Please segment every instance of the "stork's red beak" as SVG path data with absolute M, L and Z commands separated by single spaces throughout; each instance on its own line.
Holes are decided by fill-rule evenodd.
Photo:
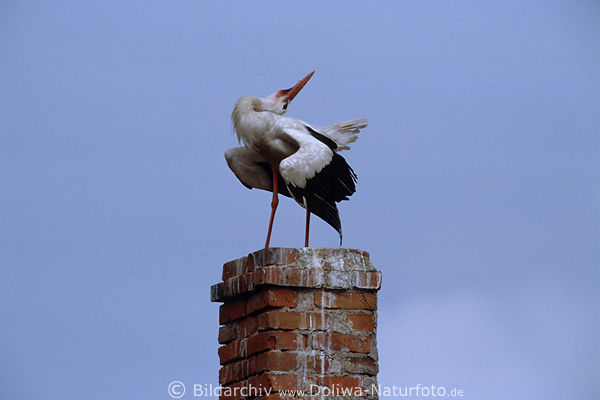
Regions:
M 276 97 L 287 96 L 287 99 L 290 101 L 294 98 L 310 79 L 314 73 L 316 71 L 313 71 L 306 76 L 290 89 L 281 90 L 277 92 Z

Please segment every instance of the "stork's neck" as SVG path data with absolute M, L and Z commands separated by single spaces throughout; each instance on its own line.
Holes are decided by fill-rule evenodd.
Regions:
M 264 110 L 262 99 L 251 96 L 247 96 L 240 99 L 234 107 L 231 117 L 239 141 L 252 146 L 259 140 L 261 135 L 268 131 L 276 115 L 271 112 Z

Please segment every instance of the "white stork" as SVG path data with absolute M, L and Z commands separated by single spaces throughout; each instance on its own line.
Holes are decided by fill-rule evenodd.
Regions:
M 270 96 L 263 98 L 248 96 L 242 98 L 236 103 L 231 117 L 238 140 L 245 146 L 228 149 L 225 154 L 228 165 L 243 185 L 250 189 L 257 188 L 273 192 L 271 207 L 271 213 L 265 247 L 269 247 L 274 216 L 278 203 L 278 193 L 292 198 L 306 209 L 305 247 L 308 247 L 310 214 L 314 213 L 330 225 L 339 233 L 341 246 L 342 240 L 341 224 L 336 203 L 345 200 L 355 192 L 356 175 L 338 151 L 348 149 L 348 145 L 357 139 L 356 134 L 367 125 L 367 119 L 356 119 L 339 123 L 329 126 L 315 127 L 298 119 L 283 116 L 292 100 L 313 75 L 314 70 L 291 88 L 279 91 Z

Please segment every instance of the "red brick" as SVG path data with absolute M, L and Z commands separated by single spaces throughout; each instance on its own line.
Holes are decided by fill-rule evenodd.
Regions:
M 265 249 L 261 249 L 261 250 L 250 253 L 247 258 L 248 258 L 248 263 L 252 263 L 254 267 L 254 270 L 263 266 L 264 264 L 264 253 Z
M 268 248 L 250 254 L 246 257 L 227 262 L 223 266 L 222 280 L 224 281 L 238 275 L 242 275 L 254 271 L 256 267 L 272 265 L 277 265 L 279 266 L 292 264 L 297 261 L 299 254 L 298 249 L 288 248 Z
M 236 324 L 230 324 L 226 325 L 219 328 L 218 341 L 221 344 L 225 344 L 237 338 L 237 335 Z
M 276 347 L 274 348 L 281 350 L 293 350 L 298 348 L 297 338 L 297 334 L 292 332 L 273 332 L 271 334 L 276 336 L 277 340 Z
M 256 373 L 256 359 L 250 359 L 248 360 L 241 360 L 237 362 L 225 365 L 220 369 L 219 374 L 219 384 L 223 386 L 223 385 L 227 385 L 233 382 L 237 382 L 241 380 L 246 379 L 247 377 Z
M 259 324 L 261 329 L 265 330 L 270 329 L 298 329 L 304 319 L 303 315 L 298 312 L 292 312 L 270 311 L 260 314 L 258 317 Z
M 284 332 L 277 331 L 273 332 L 263 332 L 251 337 L 247 338 L 247 354 L 249 355 L 268 350 L 278 349 L 279 350 L 293 350 L 297 349 L 297 334 L 290 332 Z
M 370 332 L 374 330 L 375 325 L 374 324 L 374 315 L 371 313 L 365 314 L 351 313 L 347 313 L 347 319 L 350 324 L 354 330 L 366 331 Z
M 309 270 L 302 270 L 295 267 L 267 266 L 254 271 L 252 279 L 254 286 L 265 285 L 270 285 L 290 287 L 314 287 L 317 285 L 321 284 L 322 277 L 322 273 Z
M 306 329 L 306 323 L 307 315 L 303 313 L 295 312 L 277 312 L 276 319 L 277 329 Z
M 330 366 L 330 358 L 324 354 L 319 355 L 306 355 L 306 369 L 320 374 L 325 373 L 329 370 Z
M 226 385 L 246 379 L 261 372 L 268 371 L 286 372 L 295 370 L 297 366 L 297 353 L 293 352 L 285 352 L 270 351 L 258 354 L 248 359 L 240 360 L 226 365 L 221 368 L 219 372 L 219 385 Z
M 254 271 L 255 267 L 261 264 L 256 262 L 258 261 L 257 260 L 254 254 L 255 253 L 251 253 L 245 258 L 244 259 L 242 265 L 242 269 L 244 273 L 248 273 Z
M 381 283 L 381 276 L 379 272 L 367 271 L 354 271 L 354 286 L 361 289 L 366 289 L 379 290 Z
M 297 303 L 297 293 L 295 290 L 287 289 L 271 289 L 264 292 L 267 297 L 268 295 L 268 305 L 274 307 L 296 307 Z
M 344 363 L 344 372 L 355 374 L 362 374 L 374 376 L 378 374 L 378 366 L 377 362 L 370 357 L 354 357 L 346 359 Z
M 308 345 L 308 339 L 307 335 L 300 335 L 300 337 L 299 350 L 303 350 L 307 349 Z
M 297 292 L 289 289 L 275 288 L 271 288 L 258 293 L 249 298 L 246 305 L 246 315 L 268 307 L 295 307 L 297 304 Z
M 252 281 L 252 273 L 246 273 L 243 275 L 241 275 L 232 279 L 232 286 L 236 285 L 229 290 L 232 296 L 249 292 L 253 288 L 251 287 Z
M 376 293 L 352 292 L 348 292 L 318 291 L 314 293 L 314 302 L 317 307 L 328 308 L 350 309 L 355 310 L 376 310 Z
M 219 319 L 224 326 L 219 329 L 219 357 L 223 366 L 219 372 L 219 381 L 222 387 L 273 389 L 268 400 L 283 400 L 277 390 L 293 390 L 314 382 L 331 389 L 334 397 L 337 390 L 339 399 L 354 397 L 339 395 L 339 389 L 356 389 L 373 382 L 378 371 L 377 361 L 369 356 L 375 348 L 376 310 L 376 292 L 380 285 L 380 273 L 369 269 L 368 253 L 357 250 L 336 250 L 331 254 L 338 252 L 352 262 L 358 262 L 357 268 L 347 270 L 348 290 L 326 288 L 322 269 L 299 269 L 297 259 L 310 263 L 303 250 L 272 248 L 258 251 L 223 266 L 224 283 L 212 286 L 211 300 L 226 302 L 220 309 Z M 320 251 L 316 255 L 331 256 L 325 251 Z M 239 392 L 233 399 L 244 400 Z M 264 395 L 252 398 L 267 399 Z
M 299 254 L 298 250 L 293 248 L 272 248 L 264 250 L 264 255 L 263 266 L 274 265 L 288 265 L 293 263 L 297 261 Z
M 242 271 L 242 265 L 244 260 L 242 259 L 238 259 L 236 260 L 230 261 L 226 263 L 223 265 L 222 280 L 224 281 L 234 276 L 238 275 L 243 272 Z
M 258 317 L 248 317 L 239 322 L 239 337 L 242 338 L 252 335 L 257 332 L 259 326 Z
M 363 258 L 368 259 L 370 258 L 370 256 L 369 252 L 365 251 L 363 251 L 356 249 L 348 249 L 352 252 L 361 255 Z
M 279 285 L 282 280 L 282 272 L 279 267 L 263 267 L 253 272 L 252 277 L 252 282 L 255 287 L 266 284 L 270 284 L 282 286 L 286 285 Z
M 231 375 L 230 366 L 231 365 L 227 365 L 220 368 L 219 373 L 219 384 L 222 385 L 226 384 L 230 378 Z
M 225 303 L 219 307 L 219 324 L 223 325 L 236 319 L 242 318 L 245 314 L 245 309 L 246 303 L 244 298 L 240 298 Z
M 252 272 L 242 274 L 232 277 L 211 287 L 211 301 L 228 301 L 227 299 L 252 292 L 256 285 L 253 282 L 254 276 Z
M 317 330 L 323 330 L 330 326 L 329 320 L 330 316 L 329 313 L 321 312 L 315 313 L 307 313 L 305 314 L 307 318 L 306 321 L 306 329 Z
M 222 400 L 239 400 L 243 398 L 239 389 L 242 387 L 247 387 L 248 385 L 246 381 L 240 381 L 242 382 L 237 382 L 233 384 L 222 386 L 223 390 L 221 392 L 219 399 Z M 234 389 L 230 392 L 226 391 L 231 388 Z M 233 391 L 236 389 L 237 387 L 237 391 Z
M 241 400 L 242 398 L 240 394 L 235 395 L 227 395 L 225 391 L 221 391 L 221 393 L 219 396 L 219 400 Z
M 275 391 L 290 390 L 297 389 L 297 385 L 298 379 L 296 375 L 290 374 L 278 374 L 276 375 L 267 373 L 262 375 L 254 376 L 248 379 L 248 385 L 257 388 L 262 388 L 266 389 L 270 388 Z
M 229 301 L 220 306 L 219 318 L 219 322 L 223 325 L 252 313 L 266 308 L 275 307 L 295 307 L 297 304 L 297 292 L 293 290 L 281 288 L 271 288 L 252 295 L 249 299 L 241 298 Z
M 259 329 L 265 330 L 270 329 L 274 329 L 291 330 L 300 329 L 304 330 L 308 329 L 315 330 L 321 330 L 328 325 L 329 315 L 321 313 L 312 313 L 288 311 L 281 311 L 275 310 L 263 313 L 258 316 Z
M 251 355 L 257 353 L 268 350 L 273 350 L 276 346 L 277 339 L 275 335 L 266 335 L 263 333 L 247 338 L 247 354 Z
M 361 387 L 361 381 L 358 377 L 344 376 L 325 376 L 316 378 L 317 384 L 330 388 L 336 388 L 334 389 L 343 388 L 348 388 L 352 389 Z
M 363 353 L 369 353 L 374 339 L 370 336 L 364 339 L 351 335 L 334 332 L 333 333 L 325 332 L 317 332 L 313 337 L 312 347 L 315 349 L 338 351 L 344 350 L 352 352 Z
M 293 352 L 279 352 L 270 351 L 258 354 L 256 357 L 256 372 L 271 371 L 281 371 L 281 372 L 294 370 L 297 366 L 297 353 Z
M 218 348 L 218 354 L 220 359 L 220 363 L 223 364 L 235 359 L 240 358 L 239 350 L 240 346 L 240 340 L 235 340 L 227 344 Z
M 299 347 L 297 340 L 297 334 L 292 332 L 276 331 L 266 331 L 247 338 L 237 339 L 219 348 L 218 352 L 221 364 L 225 364 L 238 359 L 245 358 L 254 354 L 269 350 L 295 350 Z

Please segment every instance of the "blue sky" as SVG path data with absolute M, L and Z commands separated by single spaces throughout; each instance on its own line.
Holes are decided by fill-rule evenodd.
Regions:
M 380 384 L 410 386 L 421 384 L 462 388 L 469 399 L 589 399 L 598 395 L 599 181 L 600 6 L 595 1 L 462 2 L 229 2 L 176 1 L 5 1 L 0 4 L 0 305 L 0 394 L 2 398 L 39 399 L 168 398 L 167 386 L 174 378 L 188 384 L 217 384 L 217 305 L 209 302 L 209 286 L 219 281 L 222 264 L 262 247 L 271 203 L 269 193 L 245 189 L 227 168 L 222 152 L 236 145 L 229 116 L 235 101 L 246 94 L 264 96 L 292 85 L 313 69 L 317 72 L 287 112 L 318 126 L 365 116 L 370 124 L 345 157 L 359 175 L 358 192 L 340 207 L 345 247 L 366 249 L 384 277 L 379 299 Z M 285 198 L 280 203 L 272 240 L 273 246 L 296 247 L 303 245 L 304 210 Z M 310 244 L 320 247 L 337 247 L 337 232 L 314 217 Z

